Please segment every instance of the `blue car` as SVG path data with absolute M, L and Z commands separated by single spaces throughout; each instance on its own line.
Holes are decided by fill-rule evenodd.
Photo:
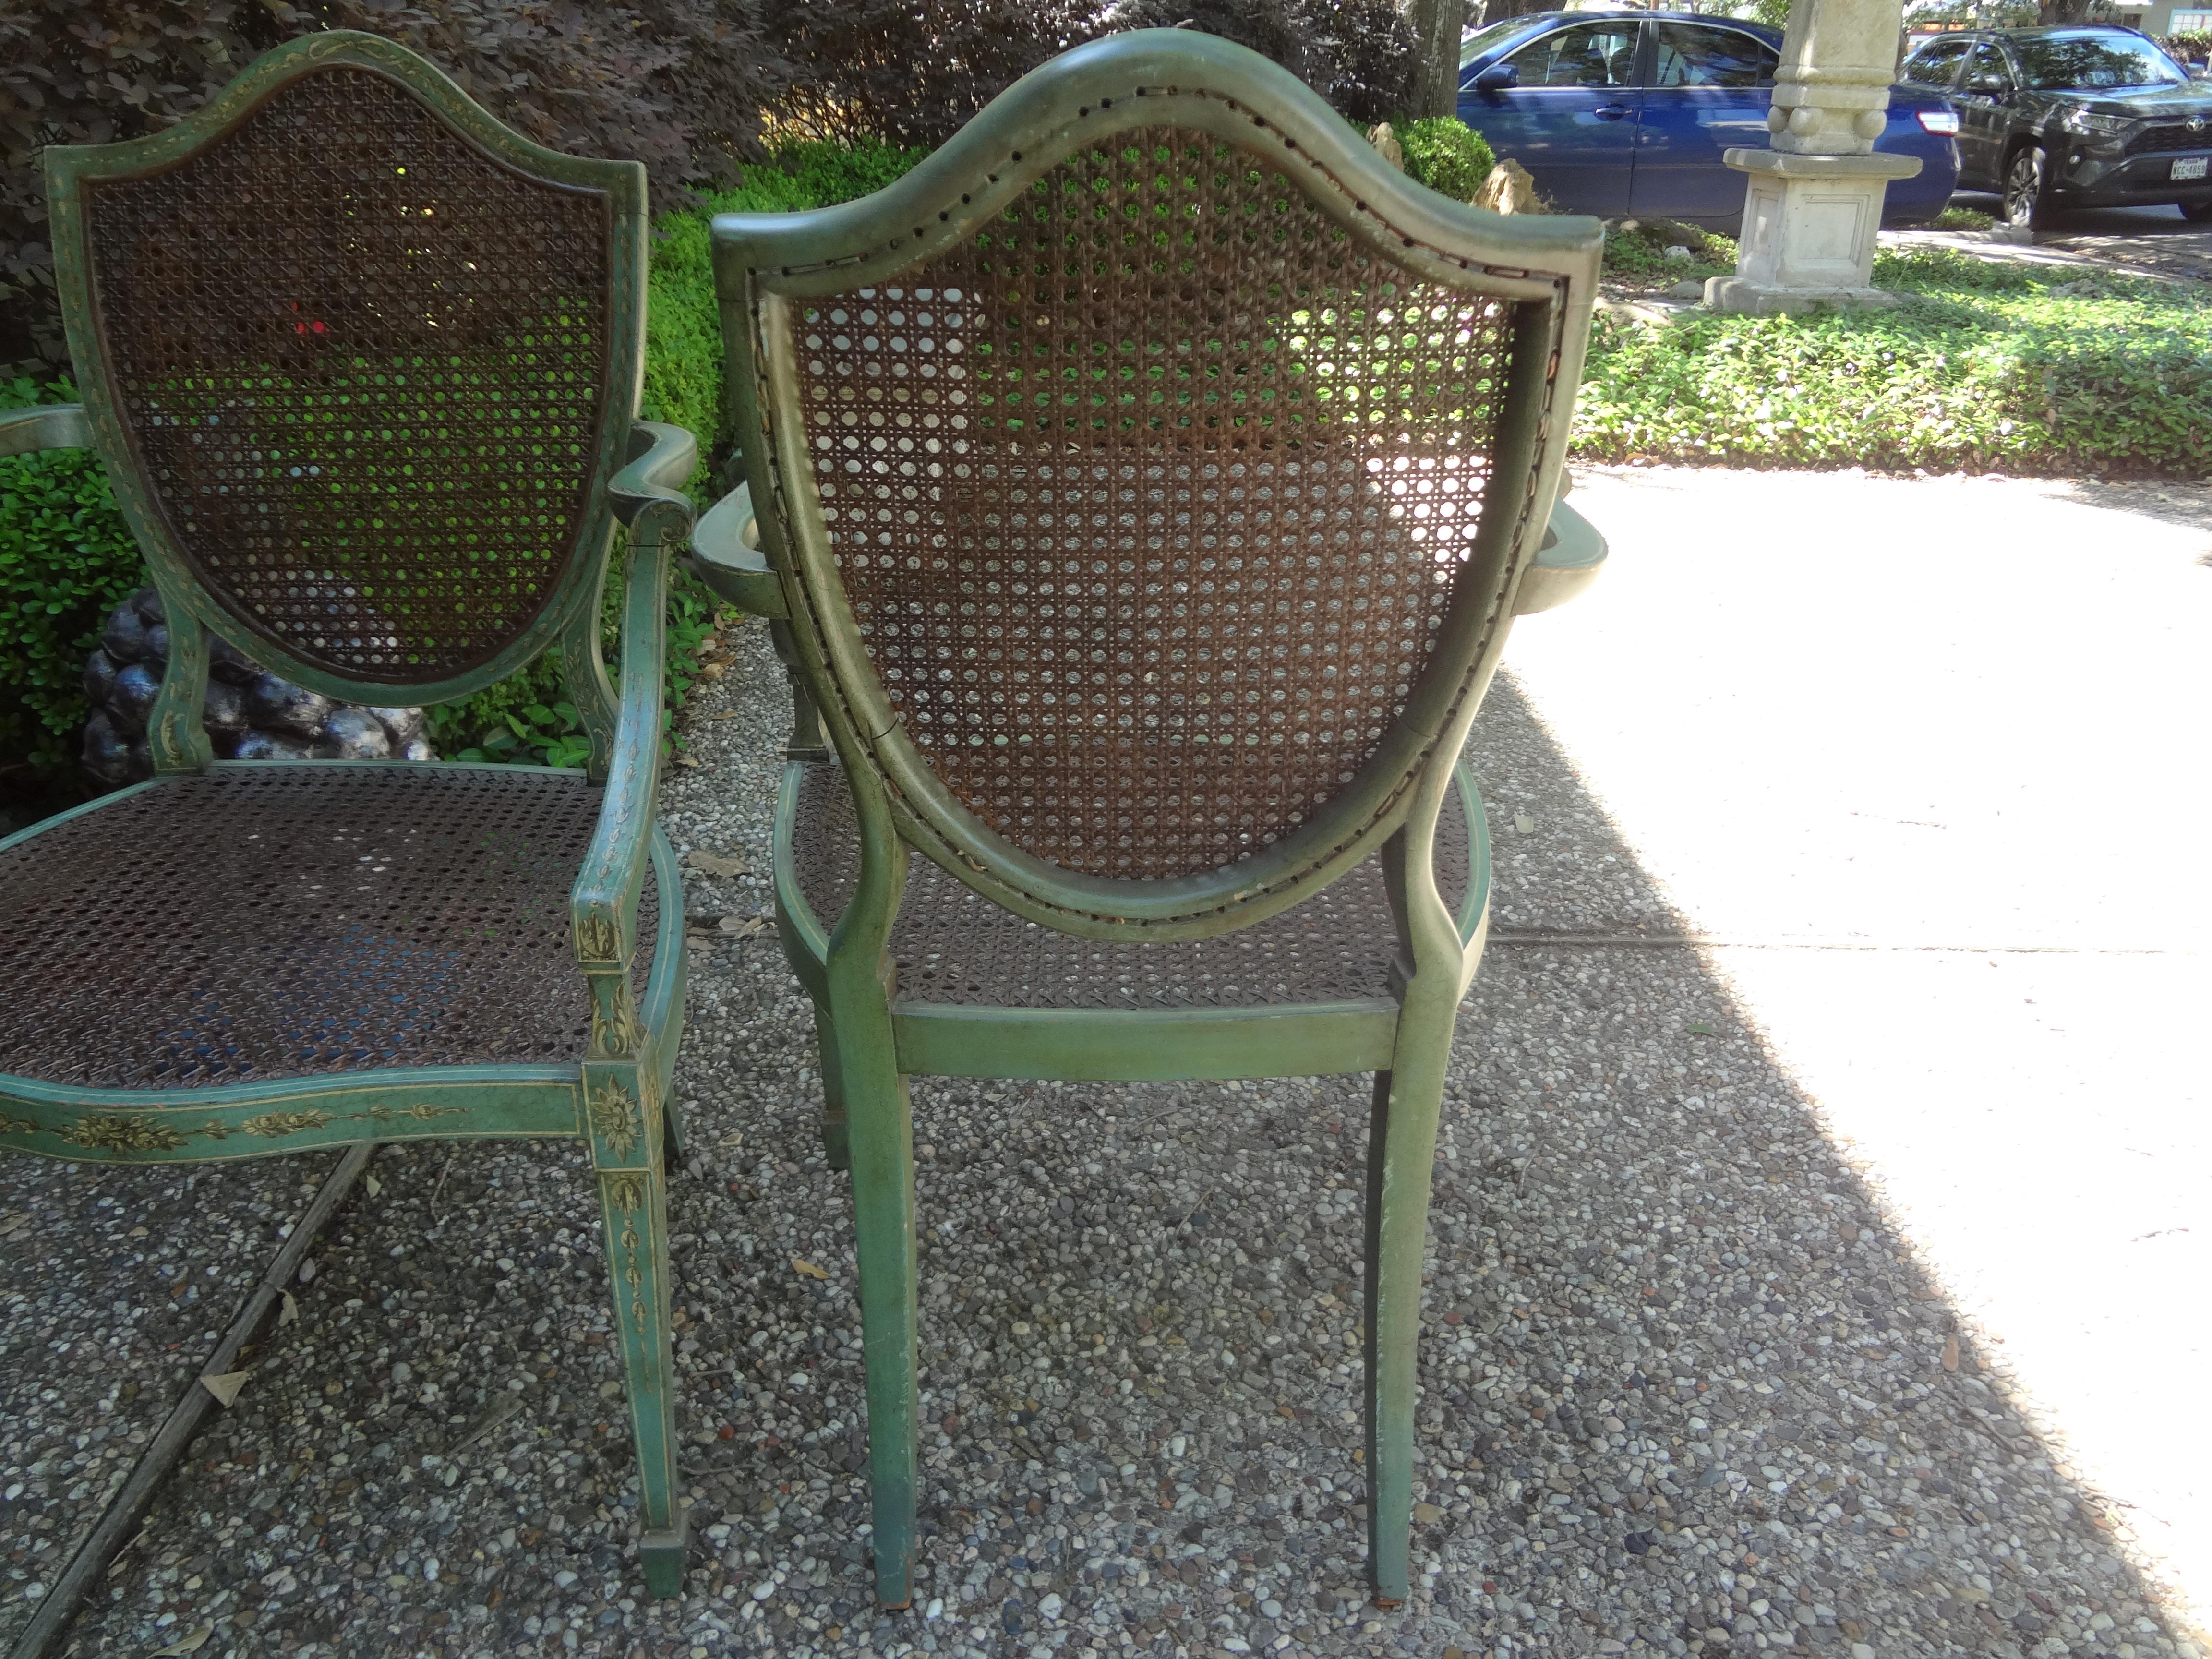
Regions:
M 1528 15 L 1499 21 L 1468 37 L 1462 46 L 1458 114 L 1486 137 L 1497 156 L 1517 161 L 1559 210 L 1603 216 L 1665 216 L 1734 236 L 1741 226 L 1747 179 L 1722 161 L 1726 149 L 1768 147 L 1766 122 L 1781 46 L 1780 33 L 1751 22 L 1666 12 L 1580 11 Z M 1920 174 L 1888 185 L 1883 223 L 1893 226 L 1926 222 L 1942 211 L 1957 183 L 1959 116 L 1943 99 L 1923 88 L 1893 87 L 1887 124 L 1875 149 L 1922 158 Z

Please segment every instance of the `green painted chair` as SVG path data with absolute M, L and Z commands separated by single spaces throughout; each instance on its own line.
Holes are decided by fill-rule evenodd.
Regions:
M 1486 933 L 1488 857 L 1480 801 L 1457 758 L 1516 612 L 1555 604 L 1594 574 L 1603 544 L 1565 508 L 1553 514 L 1597 275 L 1601 228 L 1588 218 L 1498 218 L 1409 185 L 1307 88 L 1258 56 L 1203 34 L 1171 31 L 1128 33 L 1072 52 L 1025 78 L 906 178 L 868 199 L 805 215 L 717 218 L 714 248 L 744 486 L 701 520 L 694 553 L 719 592 L 772 620 L 800 695 L 774 841 L 781 932 L 817 1012 L 832 1160 L 850 1163 L 858 1222 L 878 1596 L 889 1607 L 910 1600 L 915 1490 L 915 1240 L 908 1078 L 1215 1079 L 1375 1072 L 1366 1249 L 1370 1575 L 1380 1603 L 1407 1595 L 1420 1273 L 1432 1153 L 1453 1024 Z
M 644 323 L 646 191 L 641 167 L 555 154 L 510 133 L 422 60 L 372 36 L 332 32 L 271 51 L 190 119 L 151 138 L 46 152 L 58 277 L 82 404 L 0 415 L 0 454 L 71 446 L 98 449 L 164 606 L 167 666 L 146 733 L 156 775 L 0 842 L 0 1145 L 70 1160 L 163 1164 L 234 1159 L 372 1140 L 534 1136 L 587 1139 L 595 1165 L 641 1476 L 642 1559 L 655 1593 L 677 1593 L 685 1545 L 676 1493 L 664 1171 L 680 1146 L 667 1084 L 681 1030 L 684 972 L 678 871 L 655 822 L 667 562 L 690 528 L 691 436 L 637 419 Z M 215 763 L 201 717 L 211 653 L 224 644 L 319 694 L 380 706 L 466 696 L 556 647 L 592 744 L 586 770 L 392 762 Z M 599 650 L 613 520 L 630 527 L 619 694 Z

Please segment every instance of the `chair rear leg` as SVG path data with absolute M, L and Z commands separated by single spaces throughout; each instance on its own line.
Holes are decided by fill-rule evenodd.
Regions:
M 852 1167 L 848 1118 L 835 1035 L 829 1007 L 818 999 L 814 1005 L 824 1100 L 822 1134 L 826 1159 L 830 1168 L 845 1171 Z
M 917 1475 L 916 1419 L 917 1326 L 915 1215 L 910 1104 L 906 1079 L 891 1071 L 890 1034 L 885 1029 L 879 1051 L 848 1069 L 853 1179 L 863 1325 L 876 1579 L 879 1602 L 888 1609 L 904 1608 L 911 1602 Z
M 680 1595 L 687 1547 L 685 1513 L 678 1507 L 673 1412 L 675 1378 L 671 1346 L 671 1288 L 661 1137 L 647 1127 L 646 1139 L 650 1150 L 645 1167 L 599 1170 L 598 1180 L 634 1442 L 639 1459 L 641 1533 L 639 1551 L 649 1595 L 664 1598 Z
M 1364 1278 L 1366 1465 L 1369 1470 L 1370 1573 L 1377 1607 L 1398 1606 L 1408 1595 L 1413 1456 L 1423 1263 L 1431 1170 L 1443 1082 L 1443 1054 L 1434 1062 L 1376 1074 L 1368 1152 Z
M 683 1172 L 687 1167 L 686 1141 L 681 1114 L 674 1101 L 670 1099 L 663 1101 L 663 1151 L 664 1168 L 669 1172 Z

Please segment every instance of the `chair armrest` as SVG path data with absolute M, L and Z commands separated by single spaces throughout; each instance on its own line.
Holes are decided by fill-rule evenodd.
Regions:
M 775 620 L 787 619 L 787 605 L 778 579 L 762 552 L 748 485 L 742 483 L 708 510 L 697 524 L 692 538 L 690 568 L 714 592 L 742 610 Z
M 632 423 L 629 459 L 610 485 L 614 515 L 626 526 L 635 526 L 641 515 L 657 502 L 681 509 L 682 528 L 688 531 L 695 511 L 681 488 L 690 478 L 697 463 L 697 443 L 690 431 L 671 425 L 641 421 Z
M 611 757 L 596 830 L 570 896 L 577 956 L 588 973 L 627 966 L 632 953 L 636 909 L 653 829 L 663 725 L 666 613 L 670 561 L 668 529 L 688 530 L 691 514 L 689 500 L 641 480 L 630 492 L 654 491 L 644 498 L 624 591 L 619 699 Z M 662 428 L 681 437 L 684 458 L 696 453 L 689 434 Z M 675 467 L 677 446 L 662 452 L 662 465 Z M 624 471 L 627 478 L 654 459 L 650 455 Z M 683 949 L 680 940 L 663 942 L 658 948 Z
M 0 457 L 56 449 L 94 447 L 94 438 L 82 404 L 41 404 L 0 413 Z
M 1553 609 L 1573 599 L 1594 583 L 1608 554 L 1605 538 L 1576 511 L 1561 501 L 1555 503 L 1544 539 L 1534 562 L 1523 573 L 1515 602 L 1514 615 L 1525 616 Z

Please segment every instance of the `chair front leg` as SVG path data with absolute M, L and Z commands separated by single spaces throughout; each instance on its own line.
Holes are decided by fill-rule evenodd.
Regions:
M 687 1546 L 685 1514 L 678 1506 L 669 1264 L 662 1109 L 650 1068 L 626 1060 L 585 1066 L 586 1114 L 607 1242 L 607 1257 L 639 1472 L 641 1530 L 639 1550 L 649 1595 L 663 1598 L 680 1595 Z
M 1425 779 L 1406 826 L 1387 843 L 1381 862 L 1400 939 L 1400 1012 L 1390 1069 L 1376 1075 L 1368 1151 L 1365 1231 L 1364 1377 L 1370 1581 L 1377 1607 L 1398 1607 L 1409 1595 L 1413 1465 L 1424 1258 L 1434 1153 L 1459 998 L 1466 981 L 1468 950 L 1434 883 L 1435 817 L 1452 769 L 1444 764 Z
M 823 1072 L 840 1072 L 848 1118 L 862 1314 L 877 1593 L 882 1607 L 898 1610 L 911 1603 L 917 1479 L 916 1415 L 917 1335 L 915 1224 L 910 1103 L 907 1079 L 896 1071 L 887 1000 L 879 996 L 875 1007 L 843 1006 L 833 987 L 833 1018 Z
M 1409 1593 L 1413 1454 L 1426 1218 L 1450 1026 L 1445 1024 L 1433 1066 L 1419 1065 L 1376 1074 L 1368 1151 L 1364 1267 L 1364 1381 L 1370 1579 L 1377 1607 L 1399 1606 Z M 1399 1054 L 1406 1055 L 1407 1040 L 1401 1035 Z

